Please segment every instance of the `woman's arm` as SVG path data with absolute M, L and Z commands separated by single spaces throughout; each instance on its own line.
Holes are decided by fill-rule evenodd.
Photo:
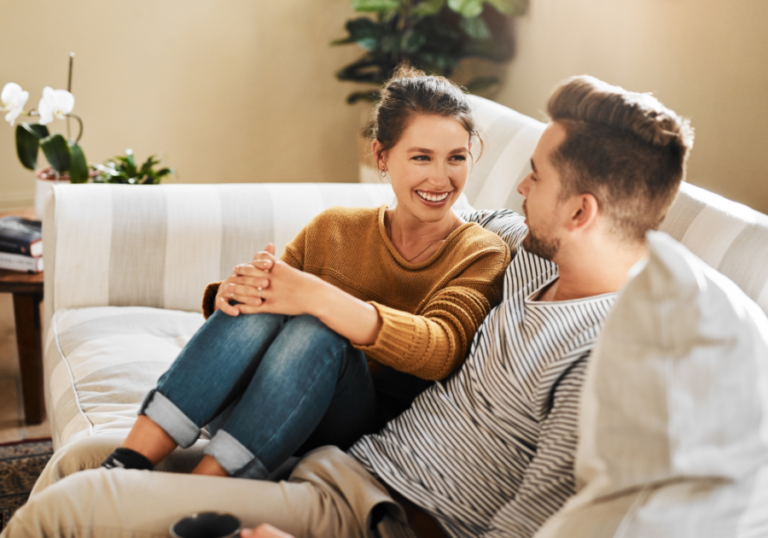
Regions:
M 235 267 L 239 279 L 227 286 L 227 293 L 240 303 L 236 307 L 240 313 L 249 314 L 263 312 L 291 315 L 309 314 L 318 318 L 376 361 L 401 371 L 426 379 L 442 379 L 458 367 L 464 359 L 474 334 L 492 307 L 500 301 L 503 273 L 510 260 L 509 250 L 502 243 L 503 247 L 485 249 L 473 263 L 432 297 L 419 314 L 413 314 L 372 302 L 366 303 L 315 276 L 298 270 L 274 258 L 274 249 L 260 253 L 254 262 Z

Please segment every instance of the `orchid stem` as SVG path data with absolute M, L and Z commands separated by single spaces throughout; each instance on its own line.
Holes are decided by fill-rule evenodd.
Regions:
M 79 125 L 79 132 L 77 137 L 74 143 L 78 143 L 82 137 L 83 133 L 83 128 L 84 130 L 82 119 L 77 115 L 73 113 L 70 113 L 66 114 L 67 119 L 68 118 L 72 117 L 72 118 L 76 119 Z

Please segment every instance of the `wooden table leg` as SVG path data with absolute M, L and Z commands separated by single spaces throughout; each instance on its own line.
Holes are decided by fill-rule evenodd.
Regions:
M 14 293 L 13 295 L 17 342 L 25 416 L 25 422 L 30 425 L 40 424 L 43 420 L 44 414 L 43 368 L 42 357 L 42 346 L 40 306 L 43 296 L 39 293 Z

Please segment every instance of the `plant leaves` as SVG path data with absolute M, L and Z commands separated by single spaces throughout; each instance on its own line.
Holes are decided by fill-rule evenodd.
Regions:
M 48 130 L 47 126 L 40 124 L 26 124 L 27 127 L 36 135 L 39 140 L 41 140 L 51 135 Z
M 75 142 L 70 142 L 69 147 L 71 158 L 69 170 L 70 181 L 74 184 L 87 182 L 89 177 L 89 170 L 85 156 L 80 146 Z
M 71 155 L 69 146 L 65 138 L 60 134 L 54 134 L 40 141 L 40 145 L 50 165 L 58 172 L 62 174 L 68 171 L 71 163 Z
M 447 0 L 449 8 L 467 18 L 472 18 L 477 17 L 482 13 L 484 0 Z M 502 1 L 504 0 L 497 0 Z
M 462 27 L 468 36 L 476 40 L 485 40 L 493 38 L 490 28 L 480 16 L 472 18 L 464 18 L 462 21 Z
M 526 13 L 528 6 L 528 0 L 485 0 L 490 4 L 494 6 L 498 11 L 505 15 L 512 16 L 518 16 Z
M 15 138 L 17 154 L 20 161 L 25 168 L 34 171 L 37 164 L 37 159 L 40 141 L 38 136 L 30 124 L 19 123 L 16 128 Z
M 356 12 L 384 12 L 400 8 L 402 3 L 400 0 L 352 0 L 352 5 Z
M 372 102 L 376 102 L 380 100 L 380 90 L 373 90 L 371 91 L 362 91 L 354 92 L 349 95 L 346 100 L 348 104 L 354 104 L 359 101 Z
M 426 43 L 427 37 L 423 34 L 415 29 L 411 29 L 402 36 L 401 49 L 403 52 L 410 53 L 417 51 Z
M 480 76 L 475 78 L 468 82 L 465 86 L 466 90 L 470 93 L 475 93 L 480 92 L 493 86 L 500 82 L 499 78 L 495 76 Z
M 424 0 L 412 9 L 411 13 L 416 16 L 431 16 L 436 14 L 442 9 L 445 4 L 445 0 Z

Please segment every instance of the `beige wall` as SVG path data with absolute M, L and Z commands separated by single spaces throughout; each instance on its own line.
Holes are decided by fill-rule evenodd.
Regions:
M 56 2 L 40 0 L 2 0 L 0 12 L 0 85 L 13 80 L 30 92 L 30 103 L 38 101 L 45 85 L 65 89 L 69 51 L 77 53 L 73 92 L 76 98 L 75 112 L 85 120 L 85 134 L 81 143 L 90 162 L 98 162 L 131 147 L 139 158 L 164 151 L 167 163 L 180 171 L 179 182 L 356 181 L 358 172 L 356 137 L 360 112 L 343 101 L 352 86 L 337 82 L 332 74 L 360 53 L 353 47 L 328 47 L 330 40 L 343 36 L 343 24 L 353 13 L 349 0 L 290 0 L 268 1 L 236 0 L 71 0 Z M 33 176 L 18 163 L 13 144 L 13 128 L 0 123 L 0 209 L 32 204 Z M 55 129 L 64 129 L 65 123 L 57 120 Z
M 355 47 L 330 48 L 327 42 L 341 35 L 344 21 L 353 15 L 349 0 L 282 0 L 277 2 L 236 0 L 69 0 L 63 3 L 38 0 L 3 0 L 0 27 L 0 83 L 20 82 L 36 103 L 44 86 L 65 87 L 67 54 L 76 51 L 75 110 L 87 122 L 83 146 L 90 161 L 98 162 L 130 146 L 140 158 L 163 151 L 169 164 L 179 169 L 182 182 L 300 181 L 355 181 L 358 175 L 356 138 L 361 110 L 343 103 L 351 85 L 337 82 L 332 73 L 359 54 Z M 763 26 L 768 17 L 768 1 L 752 0 L 532 0 L 529 14 L 517 21 L 518 55 L 508 69 L 506 83 L 493 96 L 504 104 L 540 118 L 548 92 L 557 81 L 574 74 L 588 73 L 634 90 L 654 92 L 666 104 L 691 118 L 698 132 L 688 179 L 768 213 L 768 35 Z M 0 209 L 31 204 L 32 176 L 16 162 L 10 126 L 0 124 Z
M 572 75 L 587 73 L 635 91 L 652 91 L 666 105 L 691 118 L 696 131 L 696 141 L 689 167 L 689 181 L 768 213 L 768 31 L 764 28 L 768 17 L 768 2 L 761 0 L 735 0 L 728 2 L 713 0 L 531 0 L 530 13 L 517 21 L 518 53 L 509 69 L 505 87 L 495 95 L 495 100 L 541 119 L 547 95 L 557 81 Z

